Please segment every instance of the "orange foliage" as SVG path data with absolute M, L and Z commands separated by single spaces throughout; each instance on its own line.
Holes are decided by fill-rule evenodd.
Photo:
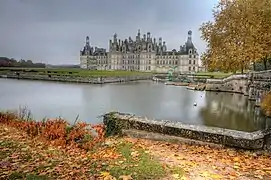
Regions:
M 43 140 L 53 145 L 60 146 L 73 146 L 87 150 L 91 149 L 98 143 L 103 142 L 105 138 L 104 133 L 104 124 L 95 125 L 91 125 L 83 122 L 78 122 L 73 125 L 71 125 L 66 121 L 62 119 L 56 119 L 48 120 L 40 122 L 34 121 L 29 121 L 20 119 L 18 115 L 14 113 L 0 113 L 0 123 L 23 130 L 30 136 L 35 137 L 39 137 Z M 96 132 L 96 134 L 92 132 Z
M 271 116 L 271 92 L 267 93 L 263 98 L 263 100 L 261 104 L 261 107 L 266 114 L 266 115 Z

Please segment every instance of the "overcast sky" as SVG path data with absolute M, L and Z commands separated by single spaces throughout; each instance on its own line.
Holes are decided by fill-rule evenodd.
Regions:
M 0 0 L 0 56 L 12 57 L 18 59 L 30 59 L 36 62 L 42 62 L 54 64 L 64 64 L 79 63 L 79 52 L 82 48 L 84 44 L 86 35 L 90 36 L 91 44 L 108 49 L 108 42 L 115 32 L 121 38 L 126 38 L 130 36 L 134 39 L 138 29 L 141 29 L 141 33 L 146 33 L 150 31 L 152 36 L 157 38 L 162 37 L 166 42 L 168 49 L 177 49 L 187 40 L 187 32 L 190 28 L 193 32 L 193 42 L 201 53 L 205 48 L 205 44 L 200 38 L 200 33 L 198 29 L 201 23 L 212 19 L 212 7 L 216 4 L 217 0 L 148 0 Z

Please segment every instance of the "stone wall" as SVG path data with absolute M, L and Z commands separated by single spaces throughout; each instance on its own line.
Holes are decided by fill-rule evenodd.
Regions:
M 248 95 L 248 79 L 246 74 L 242 74 L 238 75 L 232 75 L 226 78 L 222 79 L 207 79 L 206 84 L 206 90 L 208 91 L 227 92 L 241 93 L 247 95 Z
M 258 105 L 260 104 L 264 94 L 271 91 L 271 70 L 267 70 L 269 71 L 264 71 L 249 73 L 248 76 L 248 89 L 249 99 L 252 100 L 256 100 L 256 104 Z
M 65 75 L 67 76 L 61 75 L 41 75 L 34 73 L 22 73 L 18 74 L 12 73 L 8 73 L 10 74 L 5 74 L 1 75 L 0 73 L 0 78 L 4 78 L 23 79 L 35 80 L 54 81 L 64 82 L 83 83 L 100 84 L 111 83 L 126 82 L 133 81 L 144 80 L 148 80 L 152 78 L 152 76 L 148 75 L 129 76 L 125 76 L 105 77 L 89 77 L 79 76 Z
M 163 134 L 168 135 L 190 139 L 202 141 L 210 143 L 221 144 L 227 146 L 255 150 L 264 149 L 271 150 L 271 129 L 249 133 L 247 132 L 238 131 L 220 128 L 192 125 L 183 124 L 180 122 L 173 122 L 166 120 L 154 120 L 136 116 L 130 114 L 126 114 L 115 112 L 113 113 L 109 113 L 104 115 L 104 124 L 106 125 L 107 131 L 112 131 L 112 127 L 118 129 L 127 130 L 131 129 Z
M 210 91 L 225 92 L 241 93 L 248 96 L 249 100 L 255 100 L 256 102 L 256 106 L 259 106 L 265 94 L 271 91 L 271 70 L 266 70 L 268 71 L 252 72 L 247 73 L 249 74 L 239 75 L 233 75 L 223 79 L 207 79 L 206 84 L 206 90 Z

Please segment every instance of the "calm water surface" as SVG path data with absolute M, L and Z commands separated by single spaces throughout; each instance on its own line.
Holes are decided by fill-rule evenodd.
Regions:
M 174 121 L 178 121 L 189 124 L 205 125 L 245 131 L 253 131 L 266 128 L 271 126 L 271 121 L 259 115 L 259 111 L 254 109 L 254 103 L 247 100 L 245 96 L 238 94 L 207 92 L 203 92 L 187 90 L 185 87 L 167 86 L 161 83 L 149 82 L 137 82 L 122 84 L 91 85 L 87 84 L 74 84 L 50 82 L 4 79 L 0 79 L 0 110 L 12 110 L 17 109 L 21 106 L 27 106 L 32 112 L 35 119 L 41 119 L 45 117 L 52 118 L 60 116 L 73 122 L 78 114 L 80 119 L 92 123 L 97 123 L 101 121 L 100 115 L 110 111 L 117 111 L 136 114 L 136 115 L 159 119 L 166 119 Z M 197 106 L 192 105 L 197 102 Z

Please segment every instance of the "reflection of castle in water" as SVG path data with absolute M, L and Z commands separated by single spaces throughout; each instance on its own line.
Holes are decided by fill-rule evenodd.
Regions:
M 241 94 L 221 93 L 210 92 L 206 92 L 205 99 L 206 97 L 206 105 L 201 111 L 201 115 L 205 124 L 209 126 L 224 127 L 229 129 L 233 129 L 245 131 L 255 131 L 261 129 L 265 129 L 266 127 L 271 125 L 266 124 L 266 118 L 259 113 L 259 109 L 255 109 L 255 102 L 251 101 L 248 101 L 247 97 Z

